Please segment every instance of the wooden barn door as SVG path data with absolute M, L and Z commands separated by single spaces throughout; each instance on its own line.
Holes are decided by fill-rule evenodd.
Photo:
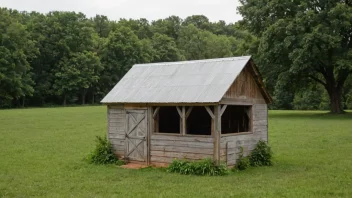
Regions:
M 148 132 L 147 115 L 147 110 L 126 110 L 126 123 L 125 146 L 125 159 L 126 161 L 130 161 L 147 162 L 147 136 Z

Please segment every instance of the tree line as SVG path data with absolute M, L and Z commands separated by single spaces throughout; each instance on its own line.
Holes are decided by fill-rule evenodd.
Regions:
M 142 19 L 122 19 L 115 21 L 101 14 L 88 19 L 83 13 L 57 11 L 44 14 L 33 12 L 24 12 L 0 7 L 0 108 L 8 108 L 30 106 L 41 106 L 98 103 L 135 63 L 163 62 L 252 55 L 258 65 L 267 86 L 275 101 L 271 108 L 278 109 L 330 109 L 334 112 L 340 112 L 345 108 L 352 108 L 352 80 L 350 75 L 352 62 L 351 41 L 351 5 L 341 2 L 325 3 L 322 11 L 312 5 L 306 5 L 305 9 L 296 5 L 305 3 L 300 1 L 274 6 L 276 1 L 241 0 L 242 6 L 238 8 L 244 19 L 234 24 L 222 21 L 212 22 L 204 15 L 195 15 L 183 19 L 175 16 L 153 21 Z

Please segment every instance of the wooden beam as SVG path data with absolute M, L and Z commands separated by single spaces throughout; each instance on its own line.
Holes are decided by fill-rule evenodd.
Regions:
M 153 115 L 153 119 L 155 119 L 159 111 L 160 107 L 157 107 L 154 111 Z
M 256 104 L 266 104 L 265 100 L 263 99 L 235 99 L 227 98 L 223 98 L 220 102 L 220 104 L 235 105 L 239 105 L 250 106 Z
M 220 118 L 222 116 L 225 111 L 227 107 L 227 105 L 223 105 L 223 107 L 221 109 L 220 114 Z
M 184 105 L 182 108 L 182 135 L 185 135 L 186 133 L 186 108 Z
M 215 116 L 211 110 L 208 106 L 205 106 L 205 108 L 213 120 L 214 118 L 215 120 Z
M 151 107 L 149 107 L 147 111 L 148 115 L 148 120 L 149 124 L 147 124 L 148 128 L 147 133 L 147 139 L 146 137 L 147 144 L 146 144 L 147 146 L 146 151 L 147 149 L 147 153 L 146 157 L 147 157 L 146 161 L 148 166 L 151 165 L 151 160 L 150 162 L 151 154 L 150 156 L 151 152 L 151 136 L 153 132 L 155 126 L 153 125 L 155 124 L 154 122 L 155 120 L 151 117 L 154 116 L 153 112 L 153 108 Z M 155 111 L 154 112 L 155 114 Z
M 189 107 L 186 113 L 186 120 L 188 118 L 193 108 L 192 106 L 190 107 Z
M 176 107 L 177 111 L 180 117 L 181 118 L 182 118 L 182 114 L 181 110 L 177 105 Z
M 214 123 L 214 159 L 215 162 L 218 166 L 220 163 L 220 157 L 221 157 L 220 153 L 220 149 L 221 133 L 221 115 L 220 117 L 221 111 L 221 107 L 220 105 L 216 105 L 214 108 L 214 118 L 215 116 Z

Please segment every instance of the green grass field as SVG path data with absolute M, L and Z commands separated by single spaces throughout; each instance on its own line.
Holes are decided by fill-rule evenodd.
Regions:
M 323 112 L 279 111 L 270 111 L 269 140 L 274 153 L 274 167 L 252 168 L 243 172 L 232 173 L 227 176 L 219 177 L 186 176 L 168 173 L 161 169 L 126 170 L 115 166 L 100 166 L 88 164 L 82 159 L 95 147 L 95 136 L 106 134 L 106 109 L 102 106 L 92 107 L 53 108 L 14 110 L 0 110 L 0 197 L 27 197 L 31 196 L 40 197 L 352 197 L 352 112 L 345 115 L 330 115 Z

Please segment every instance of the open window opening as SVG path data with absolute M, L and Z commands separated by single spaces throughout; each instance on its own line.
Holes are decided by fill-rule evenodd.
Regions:
M 211 132 L 212 120 L 209 114 L 203 106 L 194 107 L 193 108 L 188 118 L 187 119 L 187 134 L 196 135 L 211 135 Z
M 233 133 L 250 132 L 251 130 L 251 107 L 249 106 L 240 106 L 228 105 L 226 109 L 221 118 L 221 122 L 222 124 L 221 128 L 222 130 L 222 134 L 229 134 Z
M 159 107 L 157 111 L 157 113 L 154 119 L 155 120 L 154 131 L 156 133 L 165 133 L 176 134 L 180 134 L 180 117 L 175 106 L 168 106 L 166 107 Z M 155 112 L 156 108 L 154 108 Z

